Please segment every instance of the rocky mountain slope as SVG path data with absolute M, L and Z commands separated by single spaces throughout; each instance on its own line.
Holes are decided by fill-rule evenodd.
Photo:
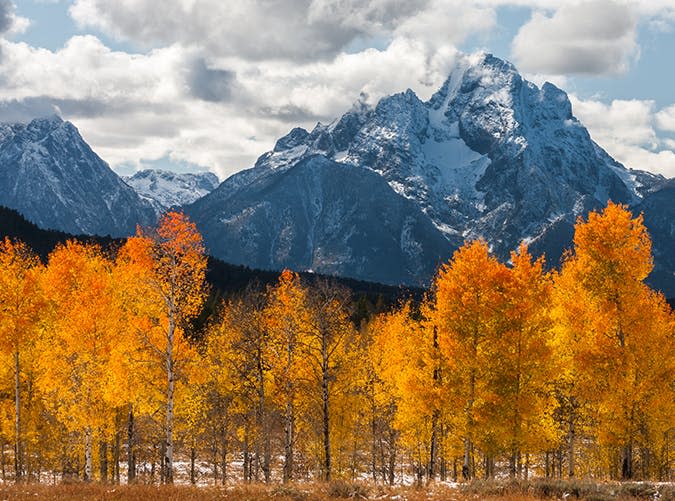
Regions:
M 341 118 L 327 125 L 319 124 L 310 132 L 298 127 L 277 142 L 273 150 L 261 156 L 253 168 L 233 175 L 208 195 L 186 208 L 204 233 L 211 252 L 225 260 L 272 268 L 291 267 L 364 278 L 368 277 L 390 283 L 427 284 L 439 259 L 446 259 L 463 239 L 484 238 L 502 259 L 524 239 L 556 261 L 570 241 L 570 230 L 577 216 L 605 205 L 609 199 L 639 207 L 645 194 L 664 181 L 660 176 L 624 168 L 597 145 L 573 114 L 567 94 L 548 82 L 540 88 L 522 78 L 512 64 L 489 55 L 465 57 L 430 101 L 422 102 L 411 90 L 384 98 L 374 107 L 359 102 Z M 389 244 L 372 244 L 374 228 L 384 231 L 385 226 Z M 416 221 L 412 225 L 403 217 L 387 217 L 406 206 Z M 310 231 L 317 221 L 325 221 L 327 231 Z M 303 245 L 279 245 L 291 236 Z M 297 167 L 302 168 L 303 183 L 288 181 L 299 176 Z M 356 203 L 351 218 L 343 208 Z M 335 235 L 364 235 L 360 238 L 335 238 Z M 372 209 L 375 216 L 356 218 Z M 322 190 L 308 190 L 307 186 L 321 186 Z
M 282 171 L 265 172 L 223 199 L 218 197 L 226 191 L 219 189 L 187 208 L 205 236 L 207 247 L 225 261 L 265 269 L 278 269 L 287 267 L 386 283 L 419 283 L 434 273 L 437 263 L 448 256 L 449 244 L 415 203 L 397 194 L 380 175 L 367 169 L 338 163 L 320 155 L 312 155 L 302 159 Z
M 152 224 L 156 216 L 150 204 L 139 197 L 134 190 L 122 181 L 101 158 L 92 151 L 72 124 L 55 117 L 34 120 L 27 124 L 0 124 L 0 204 L 15 209 L 40 227 L 65 231 L 72 233 L 120 236 L 132 234 L 137 224 Z

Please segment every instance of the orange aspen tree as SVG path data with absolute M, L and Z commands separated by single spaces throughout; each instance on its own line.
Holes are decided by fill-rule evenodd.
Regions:
M 177 380 L 185 374 L 184 366 L 197 358 L 184 334 L 189 321 L 198 315 L 202 308 L 206 295 L 205 274 L 207 262 L 202 238 L 194 225 L 183 213 L 169 212 L 162 216 L 156 229 L 149 231 L 138 230 L 136 237 L 130 238 L 126 245 L 126 254 L 138 271 L 139 293 L 138 299 L 144 303 L 140 317 L 145 319 L 146 326 L 138 330 L 149 353 L 163 371 L 165 380 L 164 407 L 164 451 L 162 463 L 162 480 L 166 483 L 173 483 L 175 393 Z
M 13 359 L 14 377 L 14 458 L 15 477 L 17 481 L 21 479 L 23 471 L 21 380 L 21 367 L 22 353 L 31 346 L 38 334 L 38 325 L 43 305 L 42 294 L 39 287 L 39 278 L 43 268 L 38 259 L 25 244 L 5 238 L 0 244 L 0 348 L 6 353 L 11 353 Z
M 457 428 L 464 437 L 464 448 L 462 474 L 465 479 L 474 478 L 475 472 L 472 450 L 476 441 L 480 436 L 486 458 L 486 474 L 491 477 L 491 457 L 494 453 L 489 424 L 485 425 L 486 409 L 489 405 L 489 346 L 500 338 L 505 329 L 505 313 L 509 273 L 508 269 L 489 253 L 488 245 L 482 241 L 475 241 L 466 244 L 454 254 L 449 264 L 442 266 L 438 273 L 433 286 L 435 294 L 433 321 L 438 330 L 438 342 L 441 353 L 449 367 L 452 379 L 452 408 L 462 409 L 462 417 L 456 421 Z
M 675 424 L 671 419 L 675 412 L 672 384 L 674 362 L 672 313 L 661 296 L 650 291 L 644 282 L 652 268 L 651 243 L 641 216 L 634 218 L 627 207 L 610 202 L 602 213 L 590 213 L 587 221 L 579 220 L 576 226 L 573 255 L 563 265 L 562 275 L 571 277 L 560 284 L 576 284 L 583 298 L 586 332 L 568 332 L 574 341 L 573 360 L 581 377 L 578 386 L 580 394 L 591 403 L 598 425 L 598 437 L 602 443 L 619 449 L 619 476 L 624 479 L 634 478 L 635 447 L 641 436 L 656 425 L 649 416 L 671 415 L 670 419 L 656 428 Z M 657 362 L 648 354 L 650 349 L 659 350 L 662 355 Z M 578 322 L 568 321 L 566 325 L 573 326 Z
M 522 473 L 522 454 L 543 451 L 555 435 L 551 414 L 551 401 L 548 395 L 548 386 L 555 371 L 552 348 L 550 344 L 552 325 L 549 309 L 553 281 L 544 271 L 544 258 L 533 260 L 525 245 L 521 245 L 518 251 L 511 254 L 512 267 L 507 285 L 508 304 L 505 310 L 506 324 L 502 336 L 495 339 L 488 349 L 491 353 L 491 372 L 489 376 L 496 399 L 493 408 L 492 422 L 502 448 L 509 452 L 509 473 L 512 478 Z
M 94 440 L 103 436 L 104 431 L 110 424 L 110 411 L 116 404 L 105 391 L 111 347 L 116 343 L 115 332 L 111 327 L 117 315 L 111 301 L 112 293 L 110 275 L 112 263 L 103 256 L 99 247 L 70 241 L 64 245 L 57 247 L 50 255 L 42 286 L 50 304 L 49 331 L 44 335 L 40 369 L 39 387 L 50 408 L 69 431 L 80 433 L 84 440 L 84 479 L 90 482 L 93 478 L 93 460 Z

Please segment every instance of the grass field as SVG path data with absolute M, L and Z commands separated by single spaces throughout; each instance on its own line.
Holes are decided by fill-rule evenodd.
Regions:
M 675 501 L 675 486 L 638 483 L 627 484 L 579 482 L 535 482 L 528 484 L 513 484 L 493 482 L 479 482 L 458 486 L 451 486 L 440 484 L 422 487 L 388 487 L 339 481 L 328 484 L 316 483 L 277 485 L 242 484 L 224 487 L 163 486 L 143 485 L 116 485 L 75 483 L 54 485 L 25 484 L 0 486 L 0 500 L 54 500 L 111 501 L 115 500 L 144 501 L 191 501 L 204 500 L 249 501 L 323 501 L 341 499 L 364 499 L 400 501 L 463 501 L 486 500 L 523 501 L 562 499 L 568 500 L 577 499 L 592 501 L 621 500 L 646 500 Z

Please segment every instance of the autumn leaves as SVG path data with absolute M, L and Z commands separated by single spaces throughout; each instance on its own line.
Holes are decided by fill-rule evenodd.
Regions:
M 185 337 L 184 329 L 190 319 L 200 312 L 205 295 L 204 274 L 206 263 L 200 236 L 193 225 L 182 214 L 170 213 L 163 217 L 157 230 L 130 238 L 113 258 L 105 255 L 99 247 L 71 241 L 50 253 L 48 265 L 44 266 L 23 246 L 6 240 L 0 249 L 3 303 L 2 324 L 3 355 L 14 357 L 15 433 L 15 474 L 17 479 L 27 472 L 33 478 L 43 469 L 67 472 L 74 468 L 84 480 L 93 480 L 94 449 L 99 451 L 99 478 L 106 480 L 109 474 L 107 444 L 114 441 L 113 454 L 119 459 L 119 424 L 115 418 L 120 409 L 130 408 L 130 418 L 135 413 L 163 416 L 161 480 L 172 482 L 174 409 L 176 385 L 183 384 L 187 368 L 198 356 Z M 133 454 L 134 430 L 129 433 L 128 453 Z M 112 477 L 119 477 L 119 460 L 112 466 Z M 34 417 L 30 421 L 21 417 L 27 411 Z
M 390 432 L 399 433 L 399 447 L 410 454 L 419 478 L 444 475 L 449 463 L 454 475 L 469 478 L 494 476 L 499 468 L 514 477 L 526 477 L 530 471 L 548 476 L 577 475 L 622 478 L 663 478 L 671 460 L 675 409 L 673 397 L 675 319 L 663 296 L 649 289 L 643 282 L 651 270 L 650 241 L 640 217 L 634 219 L 624 207 L 610 203 L 603 213 L 590 213 L 588 221 L 577 223 L 574 251 L 567 255 L 560 272 L 545 273 L 542 260 L 533 260 L 524 247 L 512 254 L 510 266 L 499 263 L 482 241 L 465 244 L 439 272 L 429 295 L 417 312 L 409 303 L 371 323 L 375 397 L 377 417 Z
M 198 336 L 191 325 L 206 301 L 204 248 L 198 231 L 182 214 L 167 213 L 156 230 L 141 231 L 113 253 L 73 241 L 57 248 L 43 266 L 24 245 L 6 240 L 0 245 L 0 428 L 2 470 L 35 479 L 42 472 L 78 475 L 85 479 L 120 480 L 124 459 L 129 482 L 141 471 L 146 479 L 173 482 L 176 458 L 190 462 L 190 479 L 197 481 L 199 461 L 209 466 L 213 481 L 226 482 L 236 458 L 238 473 L 246 482 L 366 476 L 391 483 L 410 472 L 420 479 L 509 475 L 514 477 L 579 475 L 662 478 L 671 468 L 675 361 L 673 313 L 662 297 L 643 284 L 651 268 L 650 241 L 641 221 L 621 206 L 611 205 L 577 224 L 574 251 L 567 255 L 560 271 L 547 272 L 542 259 L 534 260 L 524 246 L 512 254 L 509 265 L 499 262 L 482 241 L 466 243 L 439 271 L 428 294 L 421 302 L 405 302 L 355 326 L 349 292 L 324 280 L 306 284 L 294 272 L 284 271 L 274 287 L 252 287 L 222 302 Z

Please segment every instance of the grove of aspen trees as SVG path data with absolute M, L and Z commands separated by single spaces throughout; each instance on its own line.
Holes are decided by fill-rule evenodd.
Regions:
M 166 213 L 155 229 L 142 229 L 115 250 L 73 241 L 57 247 L 44 264 L 23 243 L 6 239 L 0 244 L 0 476 L 5 481 L 50 482 L 68 479 L 108 482 L 280 482 L 309 480 L 360 479 L 386 483 L 502 477 L 569 477 L 672 480 L 675 449 L 675 317 L 664 297 L 644 284 L 652 268 L 651 241 L 640 216 L 634 217 L 624 206 L 612 204 L 577 222 L 573 246 L 558 268 L 548 269 L 543 258 L 534 259 L 523 244 L 505 264 L 494 257 L 484 241 L 467 242 L 438 272 L 423 299 L 404 301 L 357 324 L 350 291 L 328 280 L 303 281 L 292 271 L 282 271 L 275 286 L 251 287 L 222 301 L 203 327 L 194 327 L 207 299 L 205 248 L 196 227 L 182 213 Z

